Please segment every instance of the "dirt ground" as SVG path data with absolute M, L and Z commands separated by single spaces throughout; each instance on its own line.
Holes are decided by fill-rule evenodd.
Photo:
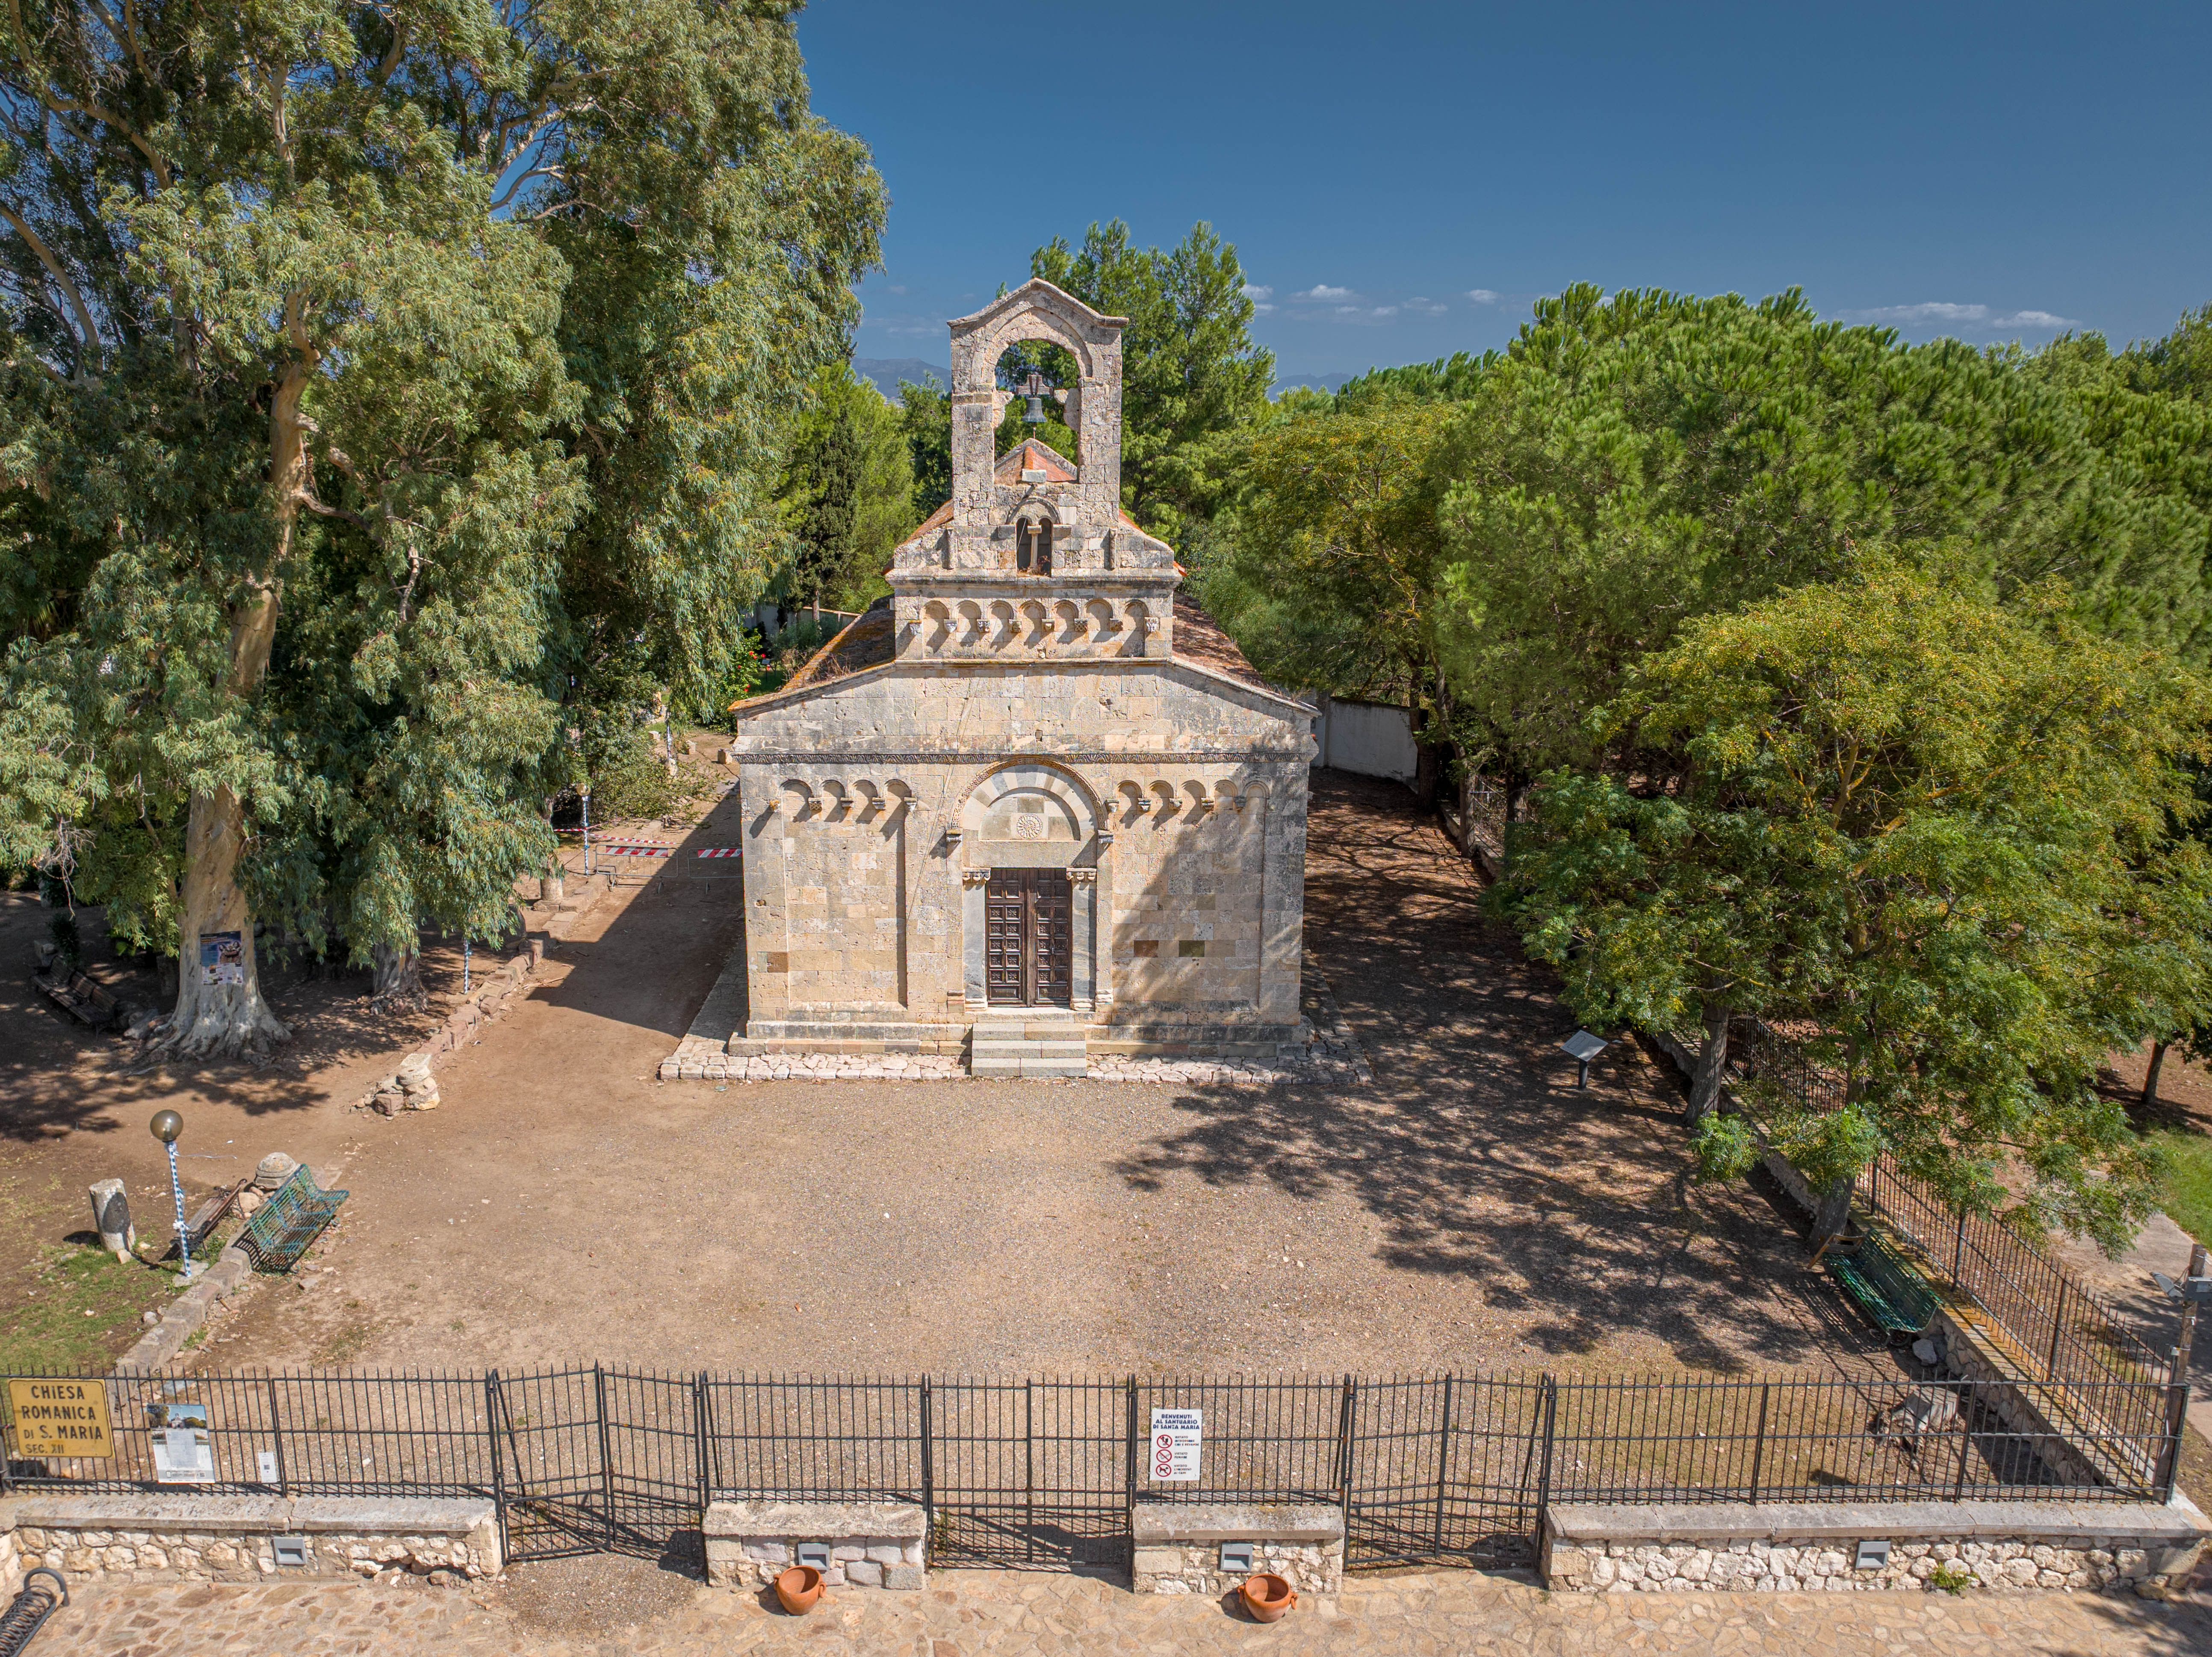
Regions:
M 313 1274 L 261 1286 L 216 1320 L 198 1361 L 217 1365 L 520 1368 L 574 1358 L 657 1368 L 990 1373 L 1816 1368 L 1895 1374 L 1882 1346 L 1803 1262 L 1800 1240 L 1758 1189 L 1691 1185 L 1673 1084 L 1630 1043 L 1613 1048 L 1581 1093 L 1557 1041 L 1571 1029 L 1542 975 L 1475 917 L 1469 871 L 1395 786 L 1317 773 L 1309 880 L 1309 939 L 1375 1067 L 1370 1088 L 1187 1087 L 1083 1083 L 660 1083 L 653 1077 L 740 936 L 737 880 L 692 874 L 679 858 L 604 902 L 552 955 L 526 1002 L 442 1069 L 443 1109 L 386 1119 L 343 1108 L 396 1051 L 358 1031 L 317 1069 L 300 1060 L 185 1088 L 189 1143 L 251 1160 L 280 1148 L 337 1177 L 353 1196 Z M 142 1128 L 164 1078 L 103 1081 L 85 1065 L 49 1081 L 6 1153 L 25 1230 L 76 1231 L 83 1183 L 113 1167 L 139 1189 L 155 1179 L 158 1148 Z M 735 838 L 726 806 L 690 834 L 690 844 Z M 47 1115 L 69 1123 L 67 1141 L 36 1126 Z

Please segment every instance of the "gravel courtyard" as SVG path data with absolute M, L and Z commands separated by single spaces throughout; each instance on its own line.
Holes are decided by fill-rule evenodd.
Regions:
M 1614 1048 L 1582 1093 L 1555 1043 L 1572 1027 L 1543 975 L 1475 915 L 1473 874 L 1401 788 L 1318 772 L 1310 860 L 1309 941 L 1374 1064 L 1374 1085 L 1351 1088 L 1019 1082 L 665 1084 L 650 1079 L 738 937 L 734 883 L 656 880 L 611 899 L 559 953 L 563 971 L 442 1071 L 444 1108 L 385 1120 L 326 1102 L 285 1122 L 294 1154 L 337 1166 L 353 1199 L 306 1285 L 267 1282 L 216 1320 L 198 1359 L 221 1365 L 516 1368 L 573 1359 L 675 1368 L 944 1373 L 1819 1368 L 1895 1374 L 1759 1191 L 1692 1185 L 1673 1086 L 1629 1043 Z

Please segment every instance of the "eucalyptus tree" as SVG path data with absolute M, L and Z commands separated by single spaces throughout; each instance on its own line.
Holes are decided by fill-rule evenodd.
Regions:
M 122 937 L 180 951 L 180 989 L 168 1039 L 189 1051 L 230 1051 L 283 1036 L 259 994 L 255 920 L 273 916 L 313 948 L 341 934 L 351 959 L 410 953 L 422 916 L 496 934 L 512 881 L 548 849 L 532 799 L 559 752 L 563 672 L 547 643 L 649 635 L 672 656 L 690 623 L 766 565 L 737 557 L 773 482 L 772 432 L 850 314 L 849 277 L 873 254 L 882 198 L 863 151 L 809 117 L 787 4 L 642 0 L 620 4 L 314 0 L 219 7 L 18 0 L 0 20 L 1 512 L 9 521 L 7 704 L 0 713 L 0 819 L 9 862 L 34 862 L 109 905 Z

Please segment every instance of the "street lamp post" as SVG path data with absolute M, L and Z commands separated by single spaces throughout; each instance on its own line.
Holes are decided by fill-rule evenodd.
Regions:
M 183 1128 L 182 1118 L 173 1110 L 164 1109 L 151 1118 L 149 1130 L 167 1148 L 183 1280 L 188 1283 L 192 1278 L 194 1267 L 190 1251 L 190 1241 L 175 1147 Z

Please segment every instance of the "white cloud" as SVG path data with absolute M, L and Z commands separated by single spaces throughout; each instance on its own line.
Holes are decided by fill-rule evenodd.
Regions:
M 1414 296 L 1404 302 L 1404 308 L 1414 314 L 1431 316 L 1443 314 L 1448 308 L 1443 304 L 1424 296 Z
M 1467 290 L 1466 297 L 1477 304 L 1486 305 L 1496 304 L 1501 296 L 1497 291 L 1480 288 Z
M 892 285 L 888 288 L 887 291 L 892 295 L 902 296 L 908 295 L 908 289 L 905 285 Z
M 1308 290 L 1293 295 L 1293 298 L 1319 302 L 1328 302 L 1346 300 L 1354 297 L 1354 291 L 1349 289 L 1324 283 L 1317 284 Z
M 1242 292 L 1244 296 L 1257 302 L 1265 302 L 1273 299 L 1274 290 L 1272 286 L 1248 283 L 1243 284 Z
M 1929 302 L 1838 312 L 1839 319 L 1852 323 L 1906 326 L 1932 324 L 1946 326 L 1966 332 L 1983 334 L 2011 331 L 2053 331 L 2079 326 L 2076 321 L 2037 308 L 1998 314 L 1985 304 Z
M 1277 308 L 1273 303 L 1259 302 L 1255 304 L 1254 310 L 1255 314 L 1267 314 L 1273 313 Z

